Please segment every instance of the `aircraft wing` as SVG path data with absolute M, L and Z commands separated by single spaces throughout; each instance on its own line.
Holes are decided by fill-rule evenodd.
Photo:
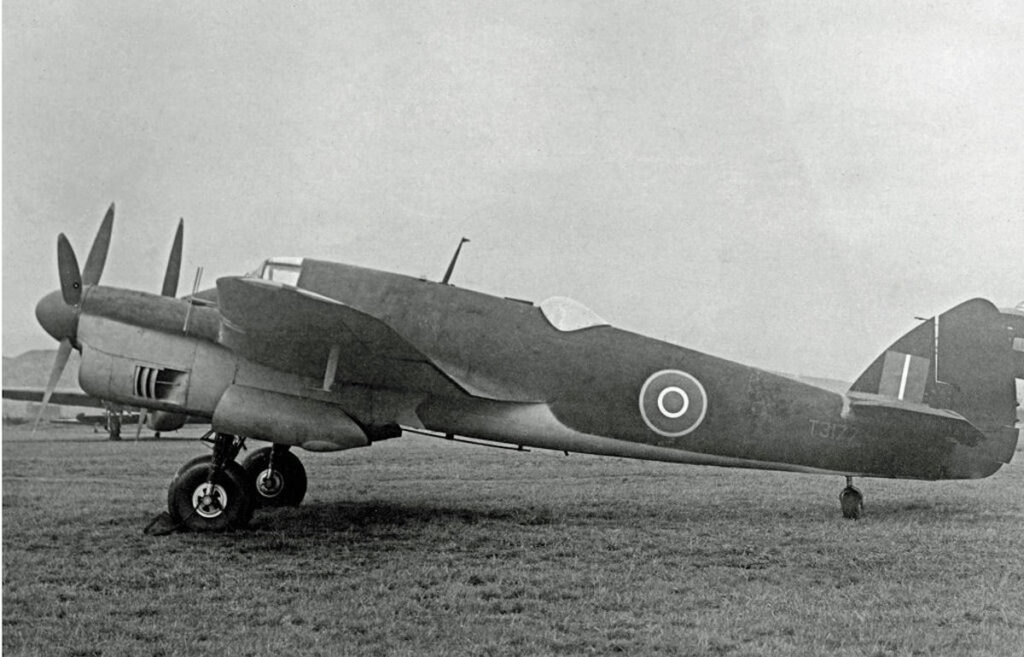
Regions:
M 62 391 L 58 390 L 53 393 L 49 401 L 50 404 L 86 407 L 104 407 L 104 402 L 81 391 Z M 3 398 L 15 401 L 42 402 L 45 391 L 43 388 L 3 388 L 2 393 Z
M 306 290 L 266 280 L 250 278 L 221 278 L 217 282 L 221 318 L 220 342 L 249 360 L 274 368 L 322 380 L 329 386 L 336 381 L 396 389 L 413 387 L 436 394 L 450 394 L 464 391 L 426 356 L 383 321 L 340 302 Z

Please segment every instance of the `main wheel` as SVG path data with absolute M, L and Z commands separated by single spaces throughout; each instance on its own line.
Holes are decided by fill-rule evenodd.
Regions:
M 840 492 L 840 500 L 843 517 L 849 519 L 859 519 L 863 511 L 863 495 L 856 487 L 849 485 Z
M 226 530 L 244 527 L 251 520 L 253 509 L 252 498 L 244 469 L 238 463 L 231 461 L 209 482 L 212 456 L 206 456 L 189 462 L 173 479 L 168 490 L 168 510 L 173 522 L 191 531 L 205 532 Z
M 307 488 L 307 475 L 301 462 L 293 453 L 271 447 L 266 447 L 255 451 L 248 456 L 242 464 L 251 486 L 250 490 L 256 506 L 298 506 L 304 498 Z

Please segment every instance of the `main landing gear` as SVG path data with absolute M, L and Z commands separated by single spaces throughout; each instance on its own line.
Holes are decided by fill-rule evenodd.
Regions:
M 122 420 L 120 411 L 110 410 L 105 410 L 106 427 L 108 434 L 109 440 L 114 441 L 121 441 L 121 432 Z
M 849 519 L 859 519 L 863 511 L 863 495 L 860 490 L 853 486 L 853 477 L 847 475 L 846 480 L 846 486 L 841 492 L 839 496 L 843 517 Z
M 209 440 L 213 445 L 213 454 L 194 458 L 183 465 L 174 476 L 168 490 L 168 512 L 173 526 L 196 532 L 224 531 L 245 527 L 251 519 L 256 508 L 267 506 L 296 506 L 301 503 L 307 488 L 307 477 L 301 461 L 284 446 L 275 445 L 257 450 L 248 456 L 241 466 L 235 459 L 244 444 L 244 439 L 232 435 L 216 433 Z
M 245 440 L 228 434 L 218 434 L 213 435 L 213 454 L 192 459 L 182 466 L 173 478 L 168 491 L 168 511 L 173 525 L 192 531 L 221 531 L 243 527 L 248 523 L 254 510 L 249 482 L 244 469 L 234 459 Z

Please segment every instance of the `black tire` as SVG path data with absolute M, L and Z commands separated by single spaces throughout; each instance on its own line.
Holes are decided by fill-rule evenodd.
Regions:
M 307 474 L 299 458 L 289 451 L 277 451 L 273 456 L 273 473 L 269 469 L 272 446 L 253 451 L 244 461 L 242 465 L 245 471 L 254 505 L 260 507 L 298 506 L 303 500 L 307 490 Z
M 168 511 L 173 523 L 189 531 L 204 532 L 215 532 L 241 528 L 247 525 L 253 514 L 252 497 L 244 469 L 234 461 L 230 462 L 216 475 L 211 492 L 208 485 L 212 456 L 206 456 L 191 460 L 173 479 L 168 489 Z
M 859 490 L 852 486 L 847 486 L 840 494 L 840 500 L 843 517 L 847 519 L 859 519 L 863 512 L 863 496 Z

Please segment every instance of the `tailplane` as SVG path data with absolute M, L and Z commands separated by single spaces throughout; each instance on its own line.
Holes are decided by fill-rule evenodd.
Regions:
M 874 395 L 892 402 L 952 411 L 966 419 L 990 439 L 987 451 L 1001 462 L 1009 462 L 1017 443 L 1017 405 L 1016 378 L 1024 378 L 1019 355 L 1014 352 L 1024 343 L 1024 329 L 1019 322 L 1012 322 L 991 303 L 983 299 L 972 299 L 924 322 L 899 339 L 875 360 L 850 388 L 850 392 Z

